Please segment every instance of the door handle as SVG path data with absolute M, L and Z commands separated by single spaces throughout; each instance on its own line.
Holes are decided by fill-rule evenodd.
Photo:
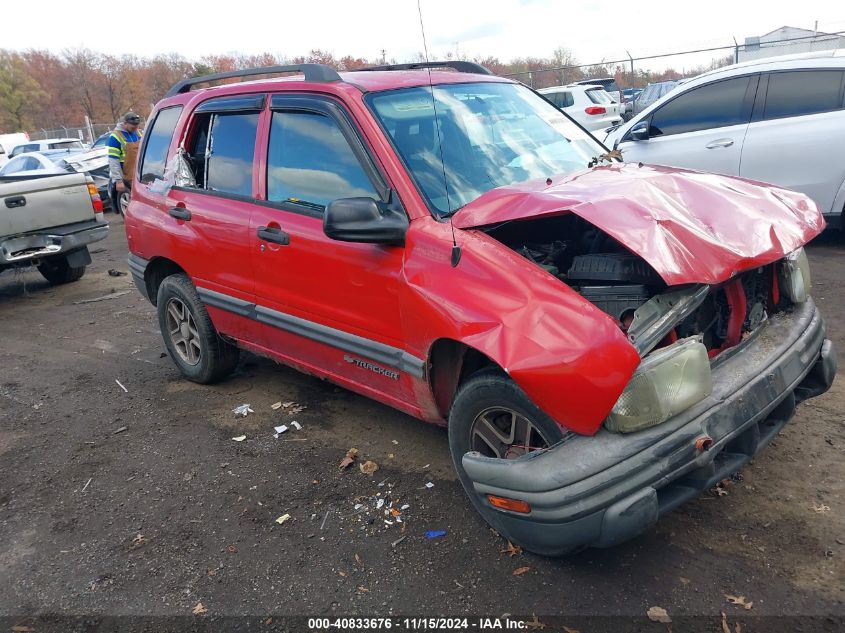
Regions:
M 705 146 L 707 149 L 724 148 L 729 147 L 733 145 L 734 141 L 730 139 L 719 139 L 709 143 Z
M 192 216 L 190 212 L 184 207 L 177 206 L 175 207 L 171 207 L 168 212 L 170 216 L 174 217 L 174 218 L 186 221 L 190 221 Z
M 257 234 L 259 238 L 265 241 L 281 245 L 288 245 L 290 241 L 289 235 L 279 228 L 262 226 L 257 229 Z
M 23 196 L 15 196 L 11 197 L 5 198 L 5 204 L 7 208 L 18 208 L 22 207 L 26 205 L 26 198 Z

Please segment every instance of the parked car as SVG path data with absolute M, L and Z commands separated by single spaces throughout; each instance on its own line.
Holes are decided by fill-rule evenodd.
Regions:
M 583 85 L 571 85 L 546 88 L 537 91 L 543 95 L 586 129 L 592 131 L 604 130 L 608 127 L 621 124 L 623 106 L 619 103 L 615 102 L 601 86 Z
M 85 174 L 64 171 L 57 173 L 42 170 L 36 173 L 0 175 L 0 199 L 3 211 L 0 215 L 0 272 L 12 268 L 37 266 L 40 273 L 52 284 L 61 284 L 76 281 L 82 277 L 91 259 L 87 245 L 106 238 L 109 226 L 103 219 L 102 206 L 92 179 Z
M 75 171 L 67 164 L 68 152 L 64 150 L 53 150 L 42 152 L 32 152 L 19 155 L 13 158 L 0 169 L 0 176 L 23 176 L 44 174 L 48 173 L 59 174 Z
M 32 140 L 16 146 L 9 154 L 9 159 L 26 152 L 39 152 L 47 150 L 60 149 L 84 150 L 85 146 L 81 140 L 70 138 L 51 138 L 53 139 L 36 140 Z
M 676 88 L 681 83 L 675 79 L 666 81 L 651 83 L 646 86 L 633 101 L 631 107 L 631 115 L 635 116 L 647 108 L 652 104 Z
M 14 148 L 19 145 L 28 142 L 29 138 L 28 134 L 22 132 L 20 133 L 0 134 L 0 168 L 9 160 L 9 155 Z
M 341 74 L 319 63 L 254 69 L 182 80 L 156 105 L 142 145 L 125 222 L 133 278 L 140 292 L 155 305 L 166 350 L 185 378 L 202 384 L 221 380 L 235 368 L 242 347 L 366 395 L 423 420 L 446 426 L 456 471 L 474 507 L 502 536 L 536 553 L 560 554 L 585 546 L 609 546 L 637 535 L 669 510 L 699 494 L 749 461 L 791 419 L 797 402 L 828 390 L 836 369 L 835 354 L 810 293 L 810 270 L 802 247 L 824 228 L 817 206 L 803 194 L 728 177 L 616 162 L 595 139 L 530 89 L 468 62 L 397 65 Z M 301 76 L 252 81 L 190 91 L 197 83 L 296 71 Z
M 606 144 L 618 146 L 626 160 L 683 167 L 772 183 L 802 192 L 816 201 L 831 226 L 840 227 L 845 198 L 845 51 L 840 50 L 750 61 L 706 73 L 686 83 L 610 135 Z

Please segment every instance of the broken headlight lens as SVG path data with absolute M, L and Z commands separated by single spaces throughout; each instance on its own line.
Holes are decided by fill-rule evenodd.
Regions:
M 810 294 L 811 280 L 809 263 L 804 248 L 800 248 L 788 255 L 781 261 L 779 273 L 780 289 L 792 303 L 804 303 Z
M 604 425 L 611 431 L 621 433 L 633 432 L 660 424 L 708 396 L 712 390 L 712 378 L 707 350 L 699 337 L 691 337 L 655 351 L 643 360 L 614 406 Z

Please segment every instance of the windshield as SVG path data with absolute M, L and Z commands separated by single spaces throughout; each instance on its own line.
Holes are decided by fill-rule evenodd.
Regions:
M 62 142 L 49 143 L 49 149 L 85 149 L 81 141 L 62 141 Z
M 432 210 L 440 217 L 449 215 L 491 189 L 535 179 L 570 173 L 587 168 L 591 160 L 606 151 L 595 139 L 572 122 L 556 108 L 524 86 L 506 83 L 434 85 L 437 119 L 436 128 L 431 88 L 427 86 L 370 94 L 368 101 Z

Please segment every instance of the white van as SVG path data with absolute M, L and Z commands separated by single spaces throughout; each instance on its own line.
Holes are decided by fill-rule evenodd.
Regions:
M 608 135 L 604 144 L 621 150 L 625 161 L 674 166 L 741 177 L 770 183 L 805 193 L 817 202 L 830 226 L 843 228 L 842 215 L 845 204 L 845 49 L 754 60 L 708 72 L 686 82 Z
M 24 133 L 14 133 L 10 134 L 0 134 L 0 168 L 7 163 L 10 157 L 12 150 L 19 145 L 27 143 L 30 140 L 28 134 Z

